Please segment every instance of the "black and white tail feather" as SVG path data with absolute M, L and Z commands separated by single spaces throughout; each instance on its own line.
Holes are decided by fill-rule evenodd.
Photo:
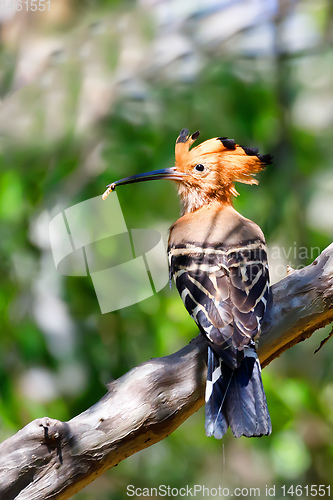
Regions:
M 240 366 L 234 370 L 230 369 L 214 352 L 212 348 L 208 346 L 208 367 L 205 400 L 205 425 L 206 435 L 221 439 L 226 432 L 229 425 L 235 437 L 258 437 L 271 434 L 271 424 L 261 377 L 261 370 L 259 360 L 254 348 L 244 347 L 244 358 Z
M 208 370 L 206 390 L 206 435 L 221 439 L 229 426 L 236 437 L 244 436 L 249 437 L 267 435 L 271 434 L 271 423 L 262 382 L 260 363 L 256 352 L 254 339 L 258 338 L 269 295 L 269 280 L 266 247 L 263 241 L 256 241 L 230 249 L 200 247 L 193 244 L 179 245 L 169 248 L 169 258 L 170 270 L 186 308 L 198 325 L 208 344 Z

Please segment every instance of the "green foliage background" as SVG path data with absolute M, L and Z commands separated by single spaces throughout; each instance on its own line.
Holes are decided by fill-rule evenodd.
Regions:
M 186 64 L 186 56 L 153 75 L 147 71 L 133 87 L 129 78 L 119 79 L 112 100 L 107 100 L 103 111 L 91 125 L 78 131 L 77 120 L 84 75 L 78 48 L 89 40 L 111 82 L 120 61 L 120 44 L 115 23 L 127 15 L 129 37 L 133 24 L 147 47 L 159 33 L 152 17 L 135 3 L 105 2 L 70 3 L 68 14 L 46 25 L 44 18 L 34 19 L 34 28 L 45 36 L 68 37 L 67 51 L 53 54 L 43 74 L 52 75 L 62 95 L 60 133 L 51 134 L 56 125 L 48 115 L 48 89 L 40 76 L 17 90 L 14 79 L 20 52 L 4 38 L 0 55 L 2 64 L 0 87 L 5 106 L 0 113 L 2 140 L 0 160 L 0 309 L 0 436 L 3 441 L 32 419 L 46 415 L 66 421 L 90 406 L 106 392 L 106 383 L 151 357 L 165 356 L 186 344 L 197 332 L 176 291 L 168 288 L 139 304 L 102 316 L 90 278 L 57 276 L 48 241 L 48 221 L 62 209 L 102 193 L 106 184 L 121 177 L 174 164 L 174 143 L 180 128 L 201 129 L 200 140 L 225 135 L 274 155 L 274 163 L 260 176 L 260 187 L 240 186 L 235 206 L 242 214 L 256 221 L 264 230 L 268 244 L 284 248 L 324 248 L 332 242 L 333 178 L 333 119 L 324 117 L 326 108 L 332 109 L 333 55 L 330 37 L 332 14 L 329 2 L 319 2 L 311 14 L 319 34 L 315 44 L 297 52 L 278 47 L 283 22 L 293 10 L 286 2 L 274 19 L 277 51 L 266 54 L 235 53 L 231 40 L 212 49 L 196 44 L 194 51 L 202 54 L 201 67 L 190 77 L 176 78 L 179 67 Z M 333 348 L 330 342 L 315 356 L 314 351 L 329 328 L 290 350 L 264 370 L 263 377 L 274 430 L 270 438 L 236 440 L 228 434 L 222 443 L 204 436 L 204 410 L 200 410 L 166 440 L 126 460 L 75 496 L 79 499 L 126 499 L 126 486 L 153 487 L 162 484 L 180 488 L 189 485 L 259 487 L 264 491 L 265 485 L 330 484 L 333 470 Z M 180 211 L 173 184 L 161 182 L 127 186 L 117 191 L 128 227 L 169 227 Z M 69 331 L 55 334 L 39 320 L 41 303 L 48 318 L 56 322 L 58 307 L 66 312 Z M 312 260 L 297 258 L 293 249 L 284 265 L 303 266 Z M 47 283 L 54 302 L 39 302 L 40 292 Z M 31 119 L 23 135 L 19 126 L 24 117 Z M 108 30 L 99 32 L 96 26 L 111 19 Z M 311 2 L 299 2 L 298 9 L 311 10 Z M 38 394 L 43 386 L 47 396 Z

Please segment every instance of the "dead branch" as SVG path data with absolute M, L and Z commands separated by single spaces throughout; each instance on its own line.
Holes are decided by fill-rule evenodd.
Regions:
M 204 340 L 199 336 L 181 350 L 169 356 L 151 360 L 133 369 L 110 385 L 107 394 L 96 404 L 68 422 L 45 418 L 35 420 L 0 445 L 0 499 L 8 500 L 68 499 L 104 472 L 129 456 L 167 437 L 186 419 L 203 405 L 206 368 L 206 348 Z M 259 348 L 261 363 L 265 366 L 287 349 L 312 335 L 314 331 L 333 321 L 333 243 L 312 264 L 301 270 L 294 272 L 272 287 L 272 303 L 264 325 Z

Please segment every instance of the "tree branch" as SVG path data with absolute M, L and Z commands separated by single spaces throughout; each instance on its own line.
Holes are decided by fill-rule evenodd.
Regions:
M 65 423 L 50 418 L 36 419 L 0 445 L 0 499 L 7 500 L 67 499 L 88 484 L 105 471 L 136 452 L 165 438 L 204 404 L 204 394 L 206 371 L 206 344 L 200 335 L 181 350 L 169 356 L 151 360 L 133 369 L 110 385 L 107 394 L 92 407 Z M 287 349 L 312 335 L 314 331 L 333 321 L 333 243 L 313 263 L 302 270 L 296 271 L 272 287 L 272 301 L 263 328 L 259 349 L 260 362 L 265 366 Z

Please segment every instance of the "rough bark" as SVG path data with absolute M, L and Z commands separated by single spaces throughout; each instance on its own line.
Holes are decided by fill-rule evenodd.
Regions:
M 136 452 L 165 438 L 204 404 L 205 369 L 206 348 L 204 340 L 199 336 L 181 350 L 169 356 L 151 360 L 133 369 L 110 385 L 107 394 L 92 407 L 65 423 L 49 418 L 36 419 L 0 445 L 0 498 L 6 500 L 15 498 L 20 500 L 57 499 L 69 498 L 105 471 Z M 310 336 L 319 328 L 333 321 L 333 243 L 312 264 L 301 270 L 294 272 L 272 287 L 272 301 L 269 314 L 264 324 L 259 349 L 260 362 L 265 366 L 287 349 Z

